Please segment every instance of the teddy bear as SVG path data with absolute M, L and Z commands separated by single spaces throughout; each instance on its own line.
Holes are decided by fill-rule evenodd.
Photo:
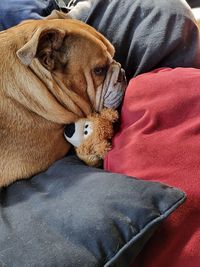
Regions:
M 113 124 L 118 120 L 119 116 L 117 110 L 109 108 L 105 108 L 99 113 L 93 113 L 84 118 L 81 118 L 74 123 L 68 124 L 65 126 L 64 133 L 66 140 L 74 146 L 77 156 L 88 165 L 93 167 L 97 167 L 101 166 L 103 159 L 107 153 L 111 148 L 111 139 L 114 133 Z

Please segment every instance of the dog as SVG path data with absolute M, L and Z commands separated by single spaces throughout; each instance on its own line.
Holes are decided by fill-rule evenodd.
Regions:
M 28 20 L 10 29 L 0 32 L 0 150 L 0 187 L 6 186 L 19 179 L 25 179 L 45 170 L 55 161 L 65 156 L 71 146 L 64 138 L 64 125 L 75 122 L 78 118 L 87 116 L 93 111 L 100 111 L 104 106 L 117 108 L 122 99 L 126 85 L 125 76 L 120 64 L 113 60 L 114 48 L 108 40 L 93 28 L 80 21 L 69 19 L 55 19 Z

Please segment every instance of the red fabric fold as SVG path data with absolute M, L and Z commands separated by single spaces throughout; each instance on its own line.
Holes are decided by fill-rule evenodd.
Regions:
M 162 182 L 179 188 L 186 192 L 187 196 L 187 202 L 174 213 L 164 222 L 142 251 L 133 265 L 135 267 L 200 267 L 200 70 L 189 68 L 179 68 L 173 69 L 167 68 L 163 68 L 144 74 L 140 75 L 131 80 L 127 89 L 122 107 L 121 118 L 121 129 L 116 135 L 113 140 L 113 148 L 108 154 L 105 160 L 104 165 L 105 169 L 109 171 L 125 174 L 143 179 Z

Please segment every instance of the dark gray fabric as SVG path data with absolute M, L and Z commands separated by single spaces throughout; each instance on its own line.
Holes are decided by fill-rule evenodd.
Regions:
M 187 0 L 188 4 L 193 8 L 198 7 L 200 7 L 200 0 Z
M 93 26 L 109 39 L 116 49 L 116 60 L 120 62 L 125 70 L 129 79 L 138 74 L 146 72 L 159 67 L 200 67 L 199 33 L 189 6 L 181 0 L 102 0 L 96 0 L 92 7 L 88 10 L 80 13 L 75 17 Z
M 74 156 L 69 156 L 57 162 L 45 172 L 38 175 L 28 180 L 19 181 L 8 187 L 0 189 L 0 267 L 7 267 L 84 267 L 109 266 L 126 267 L 140 251 L 159 223 L 184 201 L 185 195 L 179 190 L 156 183 L 134 179 L 122 175 L 107 173 L 101 170 L 87 167 Z

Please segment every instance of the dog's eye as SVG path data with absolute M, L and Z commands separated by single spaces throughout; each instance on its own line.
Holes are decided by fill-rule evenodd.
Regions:
M 88 133 L 88 131 L 84 131 L 84 135 L 87 135 Z
M 87 124 L 86 123 L 85 128 L 88 128 L 89 125 Z
M 95 75 L 100 76 L 105 76 L 107 72 L 108 68 L 108 66 L 105 66 L 101 67 L 97 67 L 93 69 L 95 70 L 93 70 L 95 74 Z

